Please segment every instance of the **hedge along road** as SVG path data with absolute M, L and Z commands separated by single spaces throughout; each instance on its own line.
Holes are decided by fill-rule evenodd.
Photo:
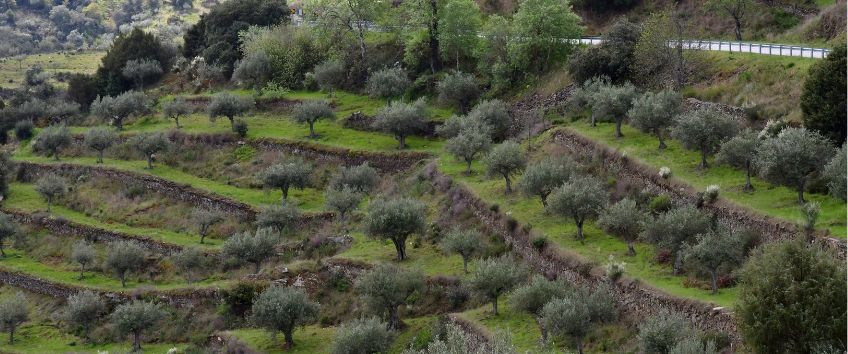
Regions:
M 685 49 L 694 50 L 717 51 L 733 53 L 747 53 L 767 55 L 788 56 L 820 59 L 825 57 L 830 53 L 830 49 L 805 47 L 793 45 L 761 43 L 729 41 L 699 40 L 683 40 L 678 45 L 678 41 L 669 41 L 669 46 L 675 47 L 680 44 Z M 598 45 L 604 42 L 604 39 L 600 37 L 584 37 L 579 40 L 580 44 L 594 45 Z

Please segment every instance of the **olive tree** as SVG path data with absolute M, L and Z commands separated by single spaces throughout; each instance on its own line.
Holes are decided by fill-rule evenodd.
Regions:
M 484 100 L 475 105 L 467 115 L 471 120 L 477 120 L 486 124 L 490 129 L 492 139 L 496 141 L 501 141 L 506 139 L 512 121 L 506 103 L 496 98 L 491 100 Z
M 241 233 L 237 233 L 225 240 L 221 248 L 222 255 L 233 258 L 237 262 L 241 264 L 246 263 L 252 263 L 254 266 L 254 275 L 259 273 L 262 262 L 277 254 L 275 247 L 278 243 L 278 239 L 274 234 L 270 228 L 261 228 L 256 230 L 255 234 L 248 231 Z
M 105 303 L 98 294 L 90 290 L 84 290 L 69 296 L 67 300 L 67 305 L 62 316 L 65 321 L 74 328 L 80 331 L 84 340 L 88 341 L 90 329 L 95 323 L 106 311 Z
M 588 219 L 596 217 L 603 209 L 608 199 L 608 193 L 601 184 L 594 178 L 586 176 L 577 176 L 553 190 L 548 202 L 548 209 L 555 214 L 573 218 L 577 228 L 577 240 L 584 240 L 583 229 L 584 222 Z
M 647 92 L 641 96 L 634 98 L 632 102 L 632 106 L 626 115 L 630 117 L 632 125 L 641 131 L 655 135 L 659 141 L 659 149 L 664 149 L 667 147 L 664 141 L 664 135 L 666 130 L 674 123 L 674 119 L 679 115 L 682 110 L 682 96 L 678 92 L 668 89 L 657 92 Z
M 845 350 L 846 312 L 846 263 L 838 259 L 834 253 L 816 244 L 807 244 L 802 239 L 795 240 L 766 244 L 755 250 L 739 273 L 739 292 L 735 313 L 745 343 L 756 352 L 771 353 L 782 352 L 805 353 L 815 352 L 816 348 L 828 345 Z
M 357 319 L 350 322 L 341 324 L 336 331 L 332 346 L 331 354 L 359 354 L 384 353 L 388 351 L 392 344 L 395 336 L 394 332 L 388 328 L 387 324 L 374 317 Z
M 512 294 L 510 298 L 510 302 L 513 308 L 519 310 L 535 315 L 539 315 L 543 307 L 553 299 L 563 298 L 573 291 L 572 287 L 567 283 L 561 280 L 553 281 L 547 279 L 543 276 L 538 274 L 533 276 L 530 282 L 516 289 Z
M 566 182 L 575 174 L 578 167 L 576 163 L 569 158 L 565 157 L 552 158 L 548 157 L 533 164 L 527 167 L 518 184 L 520 190 L 528 196 L 538 196 L 544 208 L 548 206 L 547 199 L 552 191 Z
M 740 237 L 739 233 L 729 226 L 723 225 L 717 229 L 698 235 L 696 243 L 683 251 L 684 255 L 684 262 L 691 264 L 702 270 L 710 273 L 712 292 L 714 294 L 718 293 L 717 280 L 719 269 L 731 269 L 742 263 L 744 259 L 744 238 Z
M 18 327 L 29 319 L 29 302 L 23 293 L 19 291 L 15 295 L 2 300 L 0 300 L 0 329 L 6 331 L 9 335 L 8 343 L 11 344 L 14 342 L 14 334 Z
M 137 90 L 143 89 L 145 80 L 161 76 L 163 72 L 158 60 L 143 58 L 145 59 L 135 59 L 127 61 L 121 71 L 121 74 L 126 78 L 134 81 Z
M 828 189 L 831 195 L 842 200 L 846 200 L 846 185 L 848 185 L 846 181 L 846 172 L 848 169 L 846 166 L 846 145 L 843 144 L 842 148 L 838 152 L 825 167 L 823 171 L 823 175 L 828 182 Z
M 472 172 L 472 163 L 476 156 L 488 150 L 491 145 L 491 140 L 488 131 L 475 130 L 469 129 L 465 129 L 455 136 L 447 140 L 445 144 L 445 149 L 456 158 L 465 162 L 466 166 L 465 174 L 469 176 Z
M 369 76 L 366 85 L 366 89 L 371 97 L 382 98 L 390 100 L 403 96 L 411 84 L 409 79 L 405 70 L 399 67 L 393 67 L 376 71 Z
M 268 56 L 265 52 L 260 50 L 251 53 L 247 55 L 237 63 L 232 75 L 232 80 L 240 84 L 255 90 L 257 96 L 261 94 L 262 88 L 269 79 L 272 73 L 271 63 Z
M 776 137 L 767 139 L 758 147 L 756 165 L 758 166 L 760 175 L 772 183 L 781 184 L 793 187 L 797 190 L 799 203 L 803 204 L 805 200 L 803 195 L 806 183 L 811 174 L 822 169 L 822 168 L 834 154 L 834 149 L 829 141 L 818 133 L 804 128 L 785 128 Z
M 482 236 L 477 230 L 471 229 L 465 229 L 455 228 L 444 236 L 441 242 L 442 247 L 446 253 L 455 253 L 460 255 L 463 260 L 463 268 L 465 273 L 468 274 L 468 262 L 471 256 L 482 250 L 482 243 L 481 245 Z
M 164 103 L 162 108 L 162 112 L 165 117 L 169 119 L 173 119 L 177 129 L 181 128 L 179 120 L 181 117 L 185 117 L 191 114 L 193 111 L 192 107 L 186 102 L 185 98 L 181 96 L 178 96 L 173 99 Z
M 328 92 L 333 92 L 333 90 L 340 88 L 344 85 L 347 73 L 344 64 L 335 60 L 327 60 L 315 66 L 313 72 L 316 82 L 321 90 Z
M 263 207 L 256 217 L 256 225 L 260 228 L 270 228 L 276 231 L 282 235 L 287 231 L 293 229 L 298 223 L 301 217 L 300 211 L 298 209 L 295 205 L 289 203 L 285 203 L 281 205 L 270 205 Z
M 123 129 L 123 124 L 126 119 L 133 115 L 143 114 L 148 111 L 150 103 L 148 99 L 144 93 L 139 91 L 128 91 L 113 97 L 109 96 L 99 97 L 92 102 L 90 108 L 91 114 L 104 121 L 111 121 L 111 123 L 119 131 Z
M 53 156 L 57 162 L 59 159 L 59 151 L 71 145 L 72 138 L 70 132 L 66 126 L 63 125 L 55 126 L 50 126 L 42 130 L 35 139 L 35 149 L 48 152 L 48 156 Z
M 133 352 L 137 352 L 141 350 L 141 337 L 144 332 L 155 327 L 159 321 L 163 319 L 166 315 L 159 304 L 137 300 L 131 302 L 118 305 L 110 316 L 111 321 L 119 333 L 123 335 L 127 334 L 131 334 L 133 338 Z
M 75 243 L 72 249 L 71 258 L 74 262 L 80 264 L 80 274 L 78 278 L 80 280 L 84 279 L 84 274 L 86 267 L 93 264 L 96 260 L 96 256 L 94 248 L 87 242 L 83 240 L 79 241 L 80 242 Z
M 173 262 L 186 280 L 188 284 L 192 284 L 196 275 L 200 274 L 207 266 L 207 258 L 205 253 L 197 248 L 189 247 L 184 249 L 173 257 Z
M 302 190 L 308 185 L 311 172 L 311 166 L 301 161 L 290 161 L 292 162 L 278 163 L 269 167 L 264 171 L 259 176 L 266 188 L 276 188 L 281 190 L 282 194 L 281 200 L 283 204 L 287 199 L 290 187 L 294 187 Z
M 669 251 L 674 257 L 673 272 L 674 276 L 678 274 L 682 265 L 683 257 L 683 250 L 689 245 L 696 241 L 696 236 L 707 232 L 710 226 L 710 216 L 704 212 L 691 206 L 684 206 L 659 215 L 655 220 L 646 223 L 643 231 L 640 236 L 644 240 L 651 242 L 657 245 L 662 249 Z
M 254 102 L 250 98 L 234 95 L 226 92 L 222 92 L 213 96 L 206 110 L 209 119 L 213 122 L 219 117 L 226 117 L 231 124 L 231 128 L 235 131 L 235 118 L 244 114 L 254 106 Z
M 448 139 L 456 136 L 465 131 L 475 131 L 484 132 L 491 137 L 492 128 L 491 125 L 483 121 L 481 116 L 468 114 L 469 115 L 454 115 L 449 118 L 442 124 L 436 127 L 436 133 L 441 136 Z
M 393 135 L 399 141 L 399 149 L 404 149 L 406 146 L 406 137 L 415 133 L 426 127 L 426 111 L 423 100 L 420 99 L 412 104 L 396 101 L 392 102 L 379 110 L 371 126 L 377 130 Z
M 144 133 L 134 136 L 127 141 L 127 144 L 131 146 L 144 156 L 147 161 L 147 169 L 153 169 L 153 160 L 155 155 L 160 152 L 166 151 L 170 146 L 171 142 L 167 135 L 163 132 L 156 132 L 154 133 Z
M 208 236 L 211 227 L 216 224 L 224 221 L 225 215 L 222 211 L 217 209 L 203 208 L 198 207 L 192 210 L 190 218 L 197 227 L 200 238 L 200 243 L 203 244 L 206 236 Z
M 551 300 L 541 310 L 541 322 L 547 333 L 551 335 L 563 337 L 568 336 L 574 339 L 577 353 L 583 354 L 583 343 L 585 338 L 595 326 L 613 321 L 617 317 L 613 300 L 607 288 L 599 287 L 596 291 L 589 293 L 585 290 L 581 289 L 571 292 L 564 297 Z
M 689 321 L 679 313 L 661 309 L 656 315 L 649 317 L 639 325 L 639 332 L 637 338 L 639 345 L 640 353 L 670 353 L 671 350 L 677 343 L 693 334 Z
M 438 100 L 444 104 L 455 105 L 459 111 L 464 113 L 468 111 L 472 102 L 478 98 L 481 92 L 479 84 L 473 74 L 465 73 L 457 71 L 447 75 L 437 84 Z
M 47 213 L 51 212 L 51 208 L 53 201 L 63 196 L 68 190 L 66 179 L 54 174 L 50 173 L 43 176 L 36 181 L 35 190 L 47 200 Z
M 491 302 L 494 316 L 498 314 L 498 298 L 503 294 L 515 288 L 526 276 L 526 269 L 519 265 L 515 261 L 510 255 L 494 258 L 489 258 L 481 260 L 477 263 L 476 269 L 468 279 L 469 286 Z
M 598 226 L 607 232 L 621 237 L 626 241 L 629 255 L 637 255 L 633 244 L 637 239 L 649 217 L 648 213 L 640 210 L 635 201 L 628 199 L 623 199 L 618 202 L 608 207 L 605 211 L 601 213 L 598 219 Z
M 751 175 L 756 156 L 757 150 L 762 141 L 758 138 L 758 134 L 748 129 L 746 129 L 738 135 L 722 143 L 716 157 L 716 162 L 731 165 L 731 166 L 744 169 L 746 173 L 746 180 L 744 188 L 745 191 L 751 191 L 754 189 L 751 183 Z
M 342 167 L 334 174 L 329 183 L 328 188 L 339 189 L 348 186 L 363 194 L 367 194 L 379 184 L 380 178 L 376 170 L 370 166 L 366 162 L 356 166 L 346 167 Z
M 426 222 L 426 208 L 424 204 L 414 199 L 405 197 L 388 199 L 377 199 L 370 204 L 368 214 L 364 222 L 367 235 L 376 239 L 389 240 L 394 244 L 397 254 L 397 261 L 403 261 L 406 257 L 406 239 L 413 234 L 423 232 Z
M 364 197 L 362 193 L 354 189 L 347 185 L 346 185 L 339 189 L 328 188 L 325 192 L 325 204 L 328 209 L 337 213 L 340 222 L 344 227 L 345 223 L 345 217 L 350 213 L 356 209 Z
M 273 340 L 276 341 L 277 332 L 283 332 L 285 343 L 285 348 L 289 349 L 294 346 L 293 333 L 297 327 L 311 324 L 318 319 L 320 308 L 318 304 L 311 301 L 306 293 L 301 289 L 288 286 L 272 286 L 261 293 L 254 302 L 251 309 L 253 322 L 271 332 Z
M 493 147 L 489 153 L 483 158 L 483 163 L 486 167 L 487 175 L 492 176 L 496 175 L 504 178 L 506 187 L 506 194 L 512 193 L 511 181 L 511 177 L 523 170 L 526 164 L 526 160 L 518 143 L 511 141 L 506 141 Z
M 133 241 L 116 241 L 109 244 L 106 258 L 104 262 L 104 268 L 111 270 L 117 275 L 121 282 L 122 287 L 126 287 L 126 273 L 140 270 L 145 264 L 146 253 L 142 247 L 137 243 Z
M 596 105 L 594 101 L 598 96 L 599 98 L 598 92 L 610 85 L 610 79 L 606 76 L 594 76 L 584 82 L 573 91 L 572 95 L 568 98 L 567 105 L 572 109 L 583 109 L 587 106 L 590 110 L 590 123 L 592 127 L 596 127 Z
M 293 110 L 293 119 L 299 123 L 308 123 L 310 131 L 309 138 L 316 138 L 317 136 L 314 130 L 314 125 L 318 120 L 327 119 L 335 119 L 335 114 L 332 108 L 328 102 L 323 100 L 309 100 L 295 106 Z
M 14 237 L 19 231 L 19 226 L 17 222 L 8 214 L 0 212 L 0 256 L 5 257 L 5 253 L 3 247 L 4 241 L 9 238 Z
M 634 100 L 638 95 L 636 88 L 630 83 L 626 83 L 622 85 L 610 85 L 601 87 L 595 94 L 592 100 L 593 106 L 593 111 L 599 118 L 614 122 L 616 137 L 619 138 L 623 136 L 621 132 L 621 126 L 632 106 Z
M 398 312 L 398 307 L 407 303 L 413 294 L 423 291 L 425 285 L 423 275 L 416 271 L 409 271 L 390 264 L 381 264 L 362 274 L 357 278 L 355 286 L 367 306 L 371 311 L 382 315 L 388 322 L 388 328 L 399 329 L 401 324 Z
M 117 133 L 111 129 L 99 127 L 93 127 L 86 132 L 84 138 L 84 144 L 89 148 L 97 152 L 97 163 L 103 163 L 103 157 L 104 151 L 112 146 L 117 142 L 119 137 Z
M 738 128 L 736 120 L 731 116 L 715 110 L 707 108 L 702 108 L 685 113 L 678 117 L 672 130 L 672 135 L 681 141 L 684 147 L 691 150 L 695 150 L 700 152 L 701 156 L 700 168 L 704 169 L 708 167 L 707 158 L 708 155 L 717 151 L 723 141 L 733 136 Z

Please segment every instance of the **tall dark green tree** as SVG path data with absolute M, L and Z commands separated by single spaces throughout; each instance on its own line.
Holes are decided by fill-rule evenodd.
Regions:
M 128 61 L 144 59 L 154 60 L 159 63 L 160 68 L 167 72 L 171 58 L 171 54 L 153 34 L 147 33 L 137 28 L 129 33 L 118 36 L 111 47 L 103 58 L 101 64 L 96 73 L 100 94 L 112 96 L 120 94 L 132 88 L 134 84 L 133 80 L 124 76 L 123 71 Z M 85 100 L 89 97 L 81 97 L 86 95 L 80 95 L 79 100 Z M 85 106 L 92 102 L 77 102 Z M 155 76 L 154 80 L 159 78 Z
M 846 141 L 846 45 L 843 44 L 836 47 L 825 59 L 815 63 L 810 69 L 808 77 L 804 85 L 801 101 L 804 125 L 809 129 L 814 130 L 833 141 L 837 146 Z

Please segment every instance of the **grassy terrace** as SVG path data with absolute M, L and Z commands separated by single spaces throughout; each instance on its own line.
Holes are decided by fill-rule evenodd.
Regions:
M 4 337 L 0 352 L 5 353 L 30 354 L 67 353 L 98 353 L 102 352 L 115 353 L 129 353 L 132 347 L 130 340 L 120 343 L 98 344 L 84 344 L 81 338 L 69 334 L 65 331 L 53 325 L 38 323 L 32 321 L 22 324 L 15 333 L 15 340 L 14 344 L 8 344 Z M 160 354 L 167 353 L 170 348 L 185 349 L 188 344 L 156 343 L 146 343 L 142 345 L 142 352 Z
M 710 161 L 712 165 L 706 170 L 697 169 L 700 158 L 698 152 L 685 150 L 677 140 L 667 140 L 668 148 L 664 151 L 657 150 L 657 138 L 625 125 L 622 127 L 624 136 L 621 140 L 614 137 L 614 125 L 610 123 L 602 123 L 592 129 L 587 122 L 580 120 L 569 124 L 568 128 L 582 135 L 612 147 L 648 165 L 658 169 L 663 166 L 669 167 L 675 177 L 699 190 L 704 190 L 707 186 L 715 184 L 721 187 L 721 196 L 739 206 L 759 213 L 793 222 L 801 222 L 801 215 L 797 200 L 797 194 L 794 190 L 781 186 L 773 186 L 761 179 L 752 176 L 752 182 L 755 188 L 755 192 L 744 192 L 745 173 L 741 170 L 715 164 L 711 157 Z M 805 193 L 805 199 L 821 203 L 821 212 L 818 225 L 826 229 L 835 237 L 846 239 L 846 203 L 828 195 Z
M 444 254 L 440 248 L 427 242 L 423 242 L 418 247 L 414 247 L 410 239 L 407 245 L 407 258 L 399 264 L 405 268 L 418 270 L 427 276 L 443 275 L 448 276 L 463 276 L 462 257 L 452 254 Z M 355 232 L 350 235 L 355 239 L 350 248 L 335 256 L 337 258 L 368 262 L 374 264 L 395 262 L 396 252 L 392 243 L 368 238 L 360 232 Z M 473 270 L 474 262 L 469 261 L 469 271 Z
M 0 87 L 5 88 L 16 88 L 22 85 L 26 70 L 34 66 L 41 66 L 46 72 L 55 73 L 61 72 L 84 73 L 90 74 L 95 72 L 105 52 L 99 51 L 91 51 L 93 52 L 73 53 L 69 52 L 65 53 L 49 53 L 35 54 L 24 56 L 21 61 L 16 60 L 12 58 L 6 58 L 0 61 L 0 75 L 3 79 L 0 83 Z M 51 83 L 61 86 L 67 85 L 65 83 L 61 83 L 52 78 Z

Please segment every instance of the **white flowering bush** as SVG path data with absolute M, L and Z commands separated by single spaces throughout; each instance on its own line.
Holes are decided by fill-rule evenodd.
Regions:
M 613 282 L 617 281 L 624 274 L 626 263 L 622 262 L 616 262 L 613 255 L 609 255 L 608 262 L 605 268 L 605 272 L 608 279 Z
M 704 193 L 704 200 L 709 203 L 713 203 L 717 199 L 719 195 L 720 189 L 718 185 L 712 184 L 714 185 L 709 185 L 706 189 Z
M 659 176 L 664 179 L 667 179 L 671 177 L 672 173 L 669 167 L 664 166 L 660 168 L 659 172 Z

